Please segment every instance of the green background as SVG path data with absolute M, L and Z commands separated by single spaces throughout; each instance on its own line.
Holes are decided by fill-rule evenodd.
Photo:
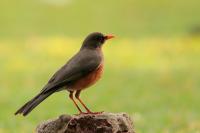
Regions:
M 78 112 L 68 97 L 68 93 L 64 91 L 53 95 L 38 106 L 28 117 L 14 116 L 15 111 L 39 92 L 55 71 L 59 68 L 79 50 L 81 43 L 86 35 L 92 32 L 97 31 L 114 34 L 116 38 L 107 42 L 103 47 L 105 59 L 105 70 L 103 78 L 99 82 L 82 93 L 81 97 L 93 111 L 120 112 L 126 112 L 133 118 L 136 131 L 140 133 L 198 133 L 200 130 L 200 108 L 199 103 L 200 89 L 200 44 L 200 15 L 200 1 L 196 0 L 167 0 L 112 0 L 108 1 L 104 0 L 99 1 L 79 0 L 1 0 L 0 3 L 0 98 L 0 133 L 21 133 L 33 132 L 37 124 L 47 119 L 56 117 L 63 113 L 74 114 Z

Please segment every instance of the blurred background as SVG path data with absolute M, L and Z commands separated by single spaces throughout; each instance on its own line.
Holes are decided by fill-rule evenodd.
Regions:
M 53 118 L 65 113 L 72 114 L 78 113 L 72 102 L 69 100 L 67 92 L 63 92 L 52 95 L 34 110 L 28 117 L 14 116 L 15 111 L 39 92 L 43 86 L 57 69 L 61 67 L 74 53 L 78 51 L 83 40 L 87 34 L 96 31 L 114 34 L 116 38 L 107 42 L 104 46 L 105 64 L 105 71 L 102 80 L 80 95 L 89 107 L 94 111 L 123 112 L 129 113 L 134 120 L 136 130 L 140 133 L 200 133 L 200 107 L 199 103 L 200 91 L 200 6 L 200 0 L 108 0 L 93 1 L 91 0 L 29 0 L 1 0 L 0 3 L 0 98 L 0 133 L 26 133 L 34 130 L 37 124 L 46 119 Z

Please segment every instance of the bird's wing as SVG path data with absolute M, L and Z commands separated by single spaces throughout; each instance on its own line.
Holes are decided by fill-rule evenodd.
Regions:
M 44 93 L 51 91 L 53 90 L 51 89 L 55 89 L 55 91 L 64 86 L 74 82 L 75 81 L 83 77 L 88 74 L 92 71 L 96 69 L 100 65 L 101 61 L 101 57 L 93 51 L 88 51 L 82 51 L 78 53 L 73 57 L 61 68 L 55 73 L 42 90 L 41 92 Z

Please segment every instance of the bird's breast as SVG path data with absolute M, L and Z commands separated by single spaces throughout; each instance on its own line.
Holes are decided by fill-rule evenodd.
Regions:
M 87 88 L 92 85 L 96 83 L 101 77 L 103 73 L 103 67 L 104 69 L 103 61 L 95 70 L 89 73 L 89 74 L 78 80 L 72 85 L 70 86 L 70 90 L 81 90 Z

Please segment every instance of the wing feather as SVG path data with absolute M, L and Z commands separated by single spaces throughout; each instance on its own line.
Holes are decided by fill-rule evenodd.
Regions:
M 53 88 L 56 91 L 60 88 L 64 86 L 70 85 L 72 83 L 85 76 L 95 69 L 97 69 L 100 64 L 102 60 L 101 56 L 98 53 L 97 55 L 97 51 L 91 50 L 82 50 L 79 52 L 73 57 L 62 67 L 53 75 L 45 86 L 42 90 L 43 93 L 45 93 L 52 90 Z

